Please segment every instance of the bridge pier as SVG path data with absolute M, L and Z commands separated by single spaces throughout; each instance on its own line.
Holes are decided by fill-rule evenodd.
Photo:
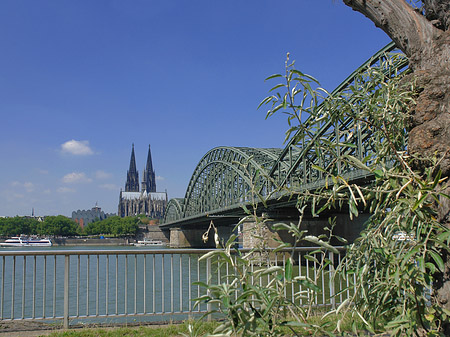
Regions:
M 170 231 L 170 248 L 216 248 L 216 244 L 214 240 L 214 231 L 212 228 L 209 232 L 208 239 L 206 243 L 202 239 L 203 234 L 207 231 L 208 228 L 193 229 L 171 228 Z M 234 226 L 218 226 L 217 229 L 219 237 L 220 242 L 226 242 L 231 235 L 233 231 Z
M 267 248 L 275 248 L 280 245 L 279 241 L 291 244 L 295 244 L 295 239 L 291 234 L 286 231 L 278 231 L 273 229 L 273 225 L 280 223 L 298 223 L 298 220 L 292 219 L 278 219 L 266 221 L 258 226 L 253 220 L 244 222 L 242 230 L 243 234 L 243 248 L 253 248 L 259 244 Z M 350 243 L 358 237 L 370 215 L 368 214 L 360 214 L 358 217 L 351 220 L 348 214 L 343 214 L 342 213 L 329 215 L 336 218 L 336 225 L 333 234 L 344 238 Z M 328 217 L 326 217 L 303 220 L 301 224 L 301 230 L 307 230 L 307 235 L 317 236 L 325 233 L 324 228 L 329 226 Z M 332 245 L 342 245 L 342 243 L 336 240 L 332 240 Z M 299 243 L 302 246 L 307 246 L 312 244 L 304 241 Z

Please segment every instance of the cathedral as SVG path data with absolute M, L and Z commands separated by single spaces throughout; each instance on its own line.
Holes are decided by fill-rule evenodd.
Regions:
M 136 168 L 135 154 L 133 143 L 129 169 L 127 173 L 127 178 L 124 192 L 121 188 L 119 200 L 118 213 L 120 217 L 141 215 L 143 214 L 150 218 L 157 219 L 163 218 L 167 205 L 167 192 L 156 192 L 156 185 L 155 172 L 153 169 L 150 146 L 149 147 L 146 166 L 143 175 L 141 187 L 141 191 L 140 192 L 139 174 Z

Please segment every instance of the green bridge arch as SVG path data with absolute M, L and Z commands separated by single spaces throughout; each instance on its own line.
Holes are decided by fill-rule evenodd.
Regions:
M 216 147 L 207 152 L 199 162 L 192 175 L 184 198 L 170 199 L 163 223 L 175 223 L 187 218 L 202 214 L 219 213 L 221 209 L 247 203 L 258 194 L 266 197 L 285 187 L 295 190 L 312 189 L 323 184 L 322 173 L 313 166 L 319 166 L 325 168 L 335 161 L 338 155 L 349 154 L 361 159 L 374 151 L 374 141 L 365 123 L 348 118 L 342 120 L 332 121 L 326 120 L 311 134 L 300 131 L 282 148 Z M 392 42 L 379 51 L 344 80 L 330 95 L 339 95 L 345 92 L 354 83 L 356 76 L 371 66 L 379 64 L 386 59 L 386 55 L 395 50 L 395 46 Z M 338 174 L 353 175 L 356 179 L 359 175 L 368 173 L 338 164 Z M 395 70 L 402 71 L 408 67 L 407 58 L 401 58 L 394 66 Z M 333 142 L 337 145 L 336 152 L 324 152 L 325 142 Z M 318 109 L 325 109 L 322 102 Z M 307 128 L 311 120 L 307 120 L 305 124 Z

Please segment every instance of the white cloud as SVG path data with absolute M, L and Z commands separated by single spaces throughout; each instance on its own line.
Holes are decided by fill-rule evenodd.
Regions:
M 5 191 L 2 193 L 8 202 L 14 201 L 12 202 L 14 202 L 18 199 L 24 199 L 25 197 L 25 195 L 23 194 L 11 191 Z
M 120 189 L 119 187 L 113 184 L 103 184 L 98 186 L 101 188 L 107 190 L 115 191 L 119 191 Z
M 63 182 L 66 183 L 88 183 L 92 181 L 92 179 L 88 178 L 85 173 L 81 172 L 71 172 L 73 173 L 66 174 L 62 179 Z
M 24 183 L 17 181 L 13 181 L 12 183 L 11 181 L 11 186 L 18 188 L 17 187 L 23 188 L 29 193 L 33 191 L 35 187 L 33 183 L 29 182 L 22 182 Z
M 27 192 L 32 192 L 34 189 L 34 184 L 30 182 L 25 182 L 23 185 Z
M 60 193 L 70 193 L 75 192 L 75 190 L 71 188 L 65 187 L 61 187 L 57 189 L 57 192 Z
M 162 181 L 166 179 L 165 178 L 161 176 L 156 176 L 156 180 L 158 181 Z
M 95 177 L 98 179 L 107 179 L 113 176 L 111 175 L 113 174 L 104 171 L 102 170 L 98 170 L 97 172 L 96 170 Z
M 94 154 L 93 150 L 91 149 L 89 145 L 89 141 L 83 141 L 71 140 L 66 142 L 61 145 L 61 149 L 63 153 L 67 153 L 75 155 L 90 155 Z

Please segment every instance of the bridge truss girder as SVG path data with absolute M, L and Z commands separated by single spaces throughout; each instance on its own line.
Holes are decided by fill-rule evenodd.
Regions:
M 306 188 L 312 189 L 324 185 L 323 172 L 313 167 L 318 166 L 326 170 L 333 168 L 335 174 L 360 176 L 360 172 L 351 172 L 355 169 L 337 161 L 340 156 L 347 154 L 362 159 L 375 152 L 378 139 L 374 139 L 366 123 L 348 118 L 339 118 L 334 120 L 327 119 L 320 125 L 312 123 L 312 119 L 305 122 L 305 126 L 313 128 L 305 132 L 301 130 L 289 141 L 284 149 L 269 149 L 234 147 L 218 147 L 211 150 L 200 160 L 190 180 L 184 199 L 171 200 L 168 205 L 165 223 L 172 223 L 203 214 L 214 213 L 224 209 L 251 202 L 257 193 L 265 197 L 284 188 L 296 191 Z M 379 64 L 386 59 L 386 55 L 395 49 L 395 44 L 391 43 L 382 49 L 355 71 L 332 92 L 332 97 L 348 92 L 348 88 L 354 83 L 357 76 L 370 66 Z M 395 70 L 403 71 L 408 66 L 406 58 L 394 65 Z M 326 109 L 324 102 L 317 108 Z M 333 147 L 328 146 L 329 142 L 334 143 Z

